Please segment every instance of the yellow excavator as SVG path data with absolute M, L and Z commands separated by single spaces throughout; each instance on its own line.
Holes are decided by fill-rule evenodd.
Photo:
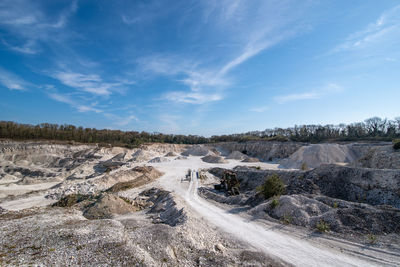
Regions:
M 214 189 L 220 191 L 224 191 L 226 192 L 230 195 L 239 195 L 240 193 L 239 188 L 240 190 L 240 183 L 235 172 L 229 171 L 225 171 L 223 174 L 220 184 L 214 185 Z

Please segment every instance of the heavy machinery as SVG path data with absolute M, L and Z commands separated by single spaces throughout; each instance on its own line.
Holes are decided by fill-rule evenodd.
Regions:
M 229 171 L 225 171 L 223 174 L 220 184 L 214 185 L 214 189 L 220 191 L 224 190 L 227 194 L 232 195 L 238 195 L 239 193 L 240 183 L 235 172 Z
M 188 169 L 187 173 L 185 177 L 186 178 L 181 178 L 181 182 L 186 181 L 191 181 L 191 176 L 192 170 L 190 169 Z

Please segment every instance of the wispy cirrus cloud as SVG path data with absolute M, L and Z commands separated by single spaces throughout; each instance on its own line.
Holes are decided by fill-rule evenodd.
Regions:
M 249 109 L 249 111 L 254 112 L 261 113 L 266 111 L 270 109 L 270 107 L 268 106 L 257 106 L 259 107 L 254 107 Z
M 139 65 L 143 70 L 173 77 L 180 77 L 174 80 L 185 86 L 186 90 L 175 90 L 162 94 L 165 100 L 176 102 L 194 104 L 204 104 L 221 100 L 225 97 L 224 91 L 234 83 L 230 73 L 236 68 L 265 50 L 302 32 L 304 29 L 298 21 L 300 12 L 292 7 L 291 1 L 280 1 L 268 3 L 260 1 L 244 5 L 244 1 L 238 0 L 234 1 L 202 1 L 204 15 L 201 27 L 205 28 L 210 27 L 224 36 L 223 43 L 217 43 L 217 47 L 225 46 L 230 42 L 237 44 L 226 51 L 221 55 L 217 56 L 221 59 L 210 65 L 206 60 L 207 56 L 198 58 L 184 54 L 180 55 L 166 56 L 161 55 L 145 57 L 139 60 Z M 286 16 L 289 12 L 293 16 Z
M 119 126 L 126 126 L 130 124 L 134 121 L 138 122 L 139 120 L 136 116 L 130 113 L 123 115 L 125 116 L 115 115 L 116 114 L 106 112 L 105 114 L 104 112 L 104 116 L 112 120 L 114 125 Z
M 40 52 L 40 42 L 57 41 L 60 35 L 65 32 L 59 31 L 65 27 L 69 18 L 77 11 L 77 0 L 71 1 L 69 5 L 60 11 L 55 18 L 53 14 L 51 15 L 44 13 L 39 1 L 19 0 L 5 0 L 0 2 L 0 27 L 4 32 L 2 40 L 3 45 L 7 48 L 14 51 L 25 54 L 36 54 Z
M 8 71 L 7 71 L 0 67 L 0 84 L 9 89 L 10 90 L 12 90 L 25 91 L 29 85 L 29 83 L 24 80 L 16 75 Z
M 92 94 L 102 96 L 108 96 L 117 88 L 119 88 L 124 85 L 123 81 L 110 83 L 111 82 L 104 82 L 100 76 L 96 74 L 84 74 L 75 72 L 67 71 L 57 71 L 52 76 L 57 79 L 63 84 L 72 88 Z M 129 81 L 125 81 L 126 83 L 130 83 Z
M 67 94 L 62 94 L 54 92 L 52 92 L 48 94 L 50 98 L 59 102 L 67 104 L 71 106 L 80 112 L 90 112 L 101 113 L 104 111 L 103 110 L 96 108 L 94 104 L 88 105 L 79 101 L 71 95 Z
M 338 93 L 344 90 L 342 86 L 332 83 L 328 84 L 320 87 L 320 88 L 312 90 L 307 92 L 290 94 L 277 96 L 274 97 L 274 101 L 278 103 L 279 104 L 284 104 L 288 102 L 306 100 L 310 100 L 319 99 L 333 93 Z
M 282 104 L 286 103 L 287 102 L 303 100 L 315 99 L 319 99 L 322 95 L 320 93 L 316 92 L 304 92 L 306 93 L 292 94 L 285 95 L 279 96 L 277 96 L 274 98 L 277 103 Z
M 112 125 L 119 127 L 127 126 L 131 124 L 133 121 L 137 122 L 140 120 L 129 109 L 125 111 L 124 115 L 114 113 L 115 109 L 106 108 L 104 105 L 99 105 L 98 101 L 89 100 L 81 95 L 74 93 L 67 94 L 58 92 L 55 87 L 51 85 L 47 85 L 46 87 L 48 97 L 54 100 L 68 105 L 77 111 L 81 113 L 86 113 L 91 112 L 101 114 L 106 118 L 110 120 Z
M 39 52 L 39 48 L 37 46 L 36 42 L 32 41 L 34 40 L 29 40 L 25 43 L 19 46 L 17 45 L 12 45 L 7 42 L 4 40 L 2 40 L 2 43 L 9 49 L 20 53 L 33 55 L 38 53 Z
M 222 99 L 223 98 L 221 94 L 216 93 L 212 94 L 205 93 L 203 92 L 199 93 L 195 92 L 173 91 L 174 92 L 169 92 L 164 95 L 163 98 L 170 101 L 177 102 L 192 104 L 203 104 L 205 103 L 217 101 Z
M 215 72 L 208 70 L 204 70 L 199 68 L 196 62 L 191 62 L 186 59 L 182 59 L 176 56 L 164 56 L 158 55 L 150 57 L 140 58 L 138 62 L 142 70 L 156 74 L 174 77 L 174 81 L 188 87 L 190 91 L 177 90 L 164 93 L 161 98 L 169 101 L 192 104 L 203 104 L 209 102 L 217 101 L 222 99 L 222 95 L 221 91 L 225 86 L 229 85 L 229 80 Z
M 148 1 L 143 3 L 137 2 L 133 2 L 134 6 L 134 10 L 129 12 L 129 4 L 127 5 L 124 4 L 124 10 L 122 16 L 121 14 L 121 19 L 123 23 L 129 25 L 141 23 L 146 23 L 160 18 L 165 17 L 170 14 L 174 10 L 178 10 L 181 5 L 178 2 L 174 1 L 173 4 L 168 3 L 165 1 L 162 2 L 158 1 Z
M 387 45 L 400 44 L 400 5 L 398 5 L 385 12 L 374 22 L 369 24 L 366 28 L 358 32 L 352 34 L 347 38 L 345 42 L 339 45 L 332 50 L 331 53 L 335 53 L 340 52 L 357 50 L 364 49 L 368 48 L 369 46 L 383 44 Z

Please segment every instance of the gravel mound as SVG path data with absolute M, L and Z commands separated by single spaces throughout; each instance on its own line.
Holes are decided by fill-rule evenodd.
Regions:
M 145 201 L 152 204 L 150 210 L 146 213 L 150 214 L 153 219 L 153 223 L 163 223 L 171 226 L 175 226 L 183 224 L 187 221 L 187 215 L 183 207 L 179 206 L 174 200 L 170 192 L 168 191 L 156 188 L 152 188 L 148 190 L 141 193 L 140 196 L 148 199 Z
M 354 165 L 366 168 L 387 169 L 400 169 L 400 151 L 395 151 L 390 144 L 389 146 L 375 147 L 369 149 L 358 161 L 354 163 Z
M 148 183 L 149 183 L 154 180 L 154 178 L 148 175 L 145 174 L 135 179 L 125 182 L 123 182 L 117 183 L 107 190 L 107 192 L 116 192 L 128 190 L 134 188 L 139 187 Z
M 194 146 L 189 147 L 186 151 L 185 151 L 181 153 L 181 155 L 186 156 L 201 156 L 214 155 L 214 154 L 211 150 L 204 146 L 198 145 Z
M 74 205 L 87 200 L 91 200 L 95 197 L 91 195 L 72 194 L 71 194 L 62 198 L 51 206 L 56 207 L 70 207 L 74 206 Z
M 234 151 L 230 153 L 226 158 L 228 159 L 243 160 L 249 157 L 244 154 L 238 151 Z
M 132 181 L 136 181 L 137 186 L 143 185 L 147 182 L 153 181 L 163 174 L 153 167 L 149 166 L 138 166 L 132 169 L 117 171 L 111 174 L 107 174 L 81 182 L 75 183 L 67 183 L 61 184 L 51 189 L 46 196 L 46 198 L 51 199 L 59 199 L 67 195 L 74 194 L 80 194 L 84 195 L 89 194 L 96 194 L 100 192 L 108 189 L 119 183 L 122 183 Z
M 308 146 L 304 146 L 299 149 L 294 153 L 287 159 L 285 159 L 281 162 L 280 167 L 287 168 L 299 169 L 304 164 L 310 168 L 315 168 L 323 164 L 345 164 L 349 163 L 354 162 L 357 158 L 354 152 L 352 151 L 351 146 L 346 145 L 332 144 L 313 144 Z
M 168 152 L 166 155 L 165 153 L 165 157 L 173 157 L 177 156 L 177 154 L 171 151 L 172 152 Z
M 202 161 L 209 163 L 229 163 L 226 160 L 219 156 L 215 156 L 210 155 L 203 157 L 202 156 Z
M 274 200 L 270 200 L 252 209 L 249 213 L 258 218 L 264 218 L 269 216 L 283 222 L 315 229 L 322 222 L 328 226 L 329 230 L 337 232 L 347 233 L 355 231 L 367 234 L 372 233 L 376 234 L 393 233 L 398 233 L 400 230 L 400 210 L 386 206 L 376 207 L 370 205 L 351 202 L 330 198 L 323 196 L 314 197 L 309 197 L 302 195 L 286 195 L 275 199 L 275 205 L 272 204 Z
M 158 157 L 154 158 L 147 162 L 150 163 L 158 163 L 171 161 L 167 158 L 163 157 Z
M 222 155 L 227 155 L 231 152 L 236 151 L 240 151 L 245 154 L 251 157 L 255 157 L 260 159 L 263 161 L 269 161 L 279 159 L 287 158 L 301 147 L 305 145 L 304 143 L 294 142 L 286 142 L 264 141 L 248 141 L 246 142 L 230 142 L 216 143 L 211 145 L 215 147 L 224 154 Z
M 259 162 L 261 161 L 257 158 L 252 157 L 248 157 L 244 159 L 243 158 L 242 162 Z
M 94 204 L 90 206 L 83 212 L 83 216 L 89 219 L 111 219 L 113 216 L 113 214 L 124 214 L 136 211 L 135 207 L 128 203 L 122 199 L 114 195 L 108 194 L 103 194 Z
M 145 150 L 141 149 L 139 149 L 134 153 L 132 154 L 132 158 L 131 160 L 135 162 L 146 162 L 158 155 L 156 155 L 150 151 Z

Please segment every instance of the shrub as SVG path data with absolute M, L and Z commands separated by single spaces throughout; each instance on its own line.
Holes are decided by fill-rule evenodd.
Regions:
M 261 193 L 262 193 L 265 199 L 268 199 L 274 196 L 279 196 L 284 193 L 285 189 L 285 185 L 282 180 L 281 180 L 277 174 L 273 174 L 269 176 L 268 176 L 264 183 L 256 189 Z
M 367 235 L 368 241 L 370 244 L 376 244 L 377 240 L 377 237 L 376 236 L 372 234 L 369 234 Z
M 330 230 L 330 227 L 328 223 L 322 220 L 319 220 L 321 221 L 316 224 L 316 229 L 317 227 L 318 231 L 322 232 L 326 232 Z
M 393 147 L 395 150 L 399 150 L 400 148 L 400 139 L 396 139 L 394 140 L 393 141 Z
M 309 169 L 306 163 L 302 163 L 301 168 L 301 170 L 305 171 Z
M 291 223 L 292 223 L 293 219 L 293 216 L 291 214 L 285 213 L 282 219 L 282 223 L 287 225 Z
M 279 204 L 279 200 L 275 198 L 275 199 L 272 200 L 270 204 L 271 209 L 272 209 L 276 208 Z
M 90 200 L 95 197 L 90 195 L 75 194 L 71 194 L 61 198 L 61 199 L 52 205 L 54 207 L 70 207 L 76 204 L 85 200 Z
M 129 199 L 121 196 L 118 197 L 120 198 L 126 202 L 126 203 L 131 205 L 132 203 L 133 202 Z

